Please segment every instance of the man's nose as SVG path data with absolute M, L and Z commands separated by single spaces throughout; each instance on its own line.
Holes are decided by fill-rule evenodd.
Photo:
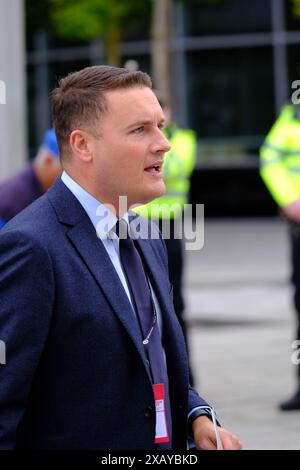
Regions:
M 157 137 L 155 144 L 153 144 L 153 151 L 156 153 L 164 153 L 168 152 L 171 148 L 171 144 L 161 131 L 159 131 L 159 135 Z

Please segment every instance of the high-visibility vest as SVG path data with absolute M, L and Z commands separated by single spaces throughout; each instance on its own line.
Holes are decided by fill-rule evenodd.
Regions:
M 188 201 L 188 195 L 190 187 L 190 178 L 196 163 L 197 153 L 197 142 L 196 133 L 192 130 L 178 128 L 173 122 L 168 129 L 164 130 L 164 134 L 168 139 L 172 147 L 170 151 L 165 154 L 163 166 L 162 170 L 166 191 L 164 195 L 154 200 L 147 204 L 134 209 L 137 213 L 146 218 L 163 219 L 176 218 L 181 214 L 184 206 Z
M 260 174 L 271 194 L 279 206 L 286 206 L 300 197 L 300 109 L 292 105 L 285 105 L 267 136 L 264 143 L 260 149 Z

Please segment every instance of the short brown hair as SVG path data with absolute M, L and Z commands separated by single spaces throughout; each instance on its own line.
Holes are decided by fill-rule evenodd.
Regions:
M 88 67 L 70 74 L 59 81 L 58 87 L 53 90 L 52 95 L 52 108 L 53 124 L 57 138 L 61 161 L 69 154 L 69 137 L 71 132 L 75 129 L 80 128 L 84 129 L 93 127 L 102 114 L 107 110 L 107 103 L 105 97 L 105 92 L 117 89 L 146 86 L 152 88 L 151 78 L 146 73 L 139 71 L 130 71 L 124 68 L 100 65 Z

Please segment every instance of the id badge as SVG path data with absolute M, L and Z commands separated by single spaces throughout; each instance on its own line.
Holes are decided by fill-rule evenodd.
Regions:
M 155 443 L 164 443 L 169 442 L 169 437 L 167 423 L 166 415 L 165 396 L 164 384 L 153 384 L 153 389 L 155 401 L 156 415 L 156 428 Z

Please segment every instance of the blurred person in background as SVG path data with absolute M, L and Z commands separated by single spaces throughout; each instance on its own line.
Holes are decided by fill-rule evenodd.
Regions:
M 50 188 L 62 170 L 59 159 L 59 155 L 56 137 L 54 129 L 50 129 L 45 132 L 42 144 L 34 160 L 21 171 L 4 182 L 0 186 L 0 228 L 4 226 L 7 222 Z
M 171 108 L 161 96 L 156 92 L 157 97 L 163 111 L 165 118 L 165 127 L 163 131 L 171 145 L 171 150 L 165 154 L 163 168 L 163 175 L 166 191 L 164 195 L 152 201 L 146 205 L 134 209 L 138 214 L 157 222 L 162 233 L 166 246 L 168 255 L 169 271 L 170 281 L 173 287 L 173 297 L 175 312 L 183 331 L 187 347 L 188 349 L 188 338 L 186 324 L 184 316 L 183 280 L 184 258 L 184 249 L 182 241 L 182 235 L 178 232 L 182 225 L 179 221 L 183 216 L 184 204 L 188 204 L 188 199 L 190 187 L 190 179 L 196 163 L 197 153 L 197 139 L 196 134 L 193 130 L 180 128 L 172 119 L 172 112 Z M 190 383 L 194 385 L 194 378 L 190 365 Z
M 260 150 L 260 174 L 272 196 L 282 211 L 283 215 L 287 218 L 289 225 L 291 248 L 292 275 L 291 279 L 294 289 L 294 304 L 297 324 L 296 329 L 296 339 L 300 341 L 300 106 L 291 104 L 287 104 L 282 109 L 280 114 L 268 134 Z M 300 364 L 297 367 L 297 388 L 293 396 L 279 404 L 279 409 L 283 411 L 296 410 L 300 410 Z

